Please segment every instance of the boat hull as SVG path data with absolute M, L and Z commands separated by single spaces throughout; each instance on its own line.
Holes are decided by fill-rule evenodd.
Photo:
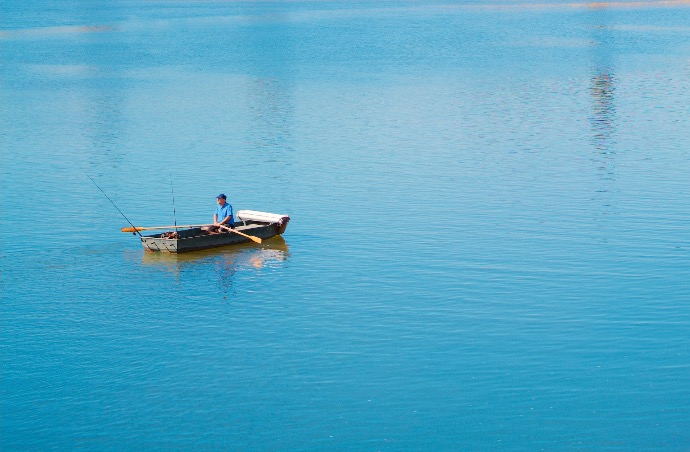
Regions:
M 179 238 L 175 239 L 166 238 L 161 234 L 143 236 L 141 240 L 144 250 L 148 252 L 156 252 L 176 254 L 213 248 L 223 247 L 250 242 L 248 238 L 232 232 L 224 232 L 213 234 L 204 231 L 200 228 L 178 230 Z M 256 223 L 237 225 L 236 230 L 263 240 L 282 234 L 287 226 L 287 221 L 280 223 Z

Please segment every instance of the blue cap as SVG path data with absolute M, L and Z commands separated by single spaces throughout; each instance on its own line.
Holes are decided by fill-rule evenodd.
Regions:
M 220 194 L 216 197 L 217 199 L 221 198 L 223 199 L 227 199 L 226 195 L 221 193 L 222 194 Z

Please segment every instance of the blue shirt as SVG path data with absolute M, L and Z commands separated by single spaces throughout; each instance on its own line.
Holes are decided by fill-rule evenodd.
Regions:
M 234 225 L 233 213 L 233 209 L 231 205 L 226 202 L 224 206 L 217 205 L 215 213 L 217 217 L 217 222 L 222 222 L 228 215 L 230 218 L 226 224 L 230 225 Z

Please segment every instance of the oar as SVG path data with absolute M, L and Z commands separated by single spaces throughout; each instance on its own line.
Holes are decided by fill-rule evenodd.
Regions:
M 213 226 L 210 224 L 201 224 L 199 225 L 187 225 L 167 226 L 145 227 L 125 227 L 121 228 L 121 232 L 133 232 L 147 230 L 165 229 L 182 228 L 191 228 L 209 226 Z
M 237 234 L 245 237 L 257 243 L 262 243 L 262 239 L 259 238 L 254 236 L 249 235 L 223 225 L 220 225 L 220 228 L 230 232 L 233 232 Z
M 155 227 L 141 227 L 121 228 L 121 232 L 127 232 L 125 233 L 134 232 L 147 230 L 166 229 L 171 229 L 176 226 L 157 226 Z M 257 237 L 246 234 L 235 229 L 229 228 L 220 224 L 221 228 L 245 237 L 257 243 L 262 243 L 262 239 Z M 177 228 L 179 229 L 210 226 L 214 226 L 211 224 L 203 224 L 201 225 L 178 225 Z

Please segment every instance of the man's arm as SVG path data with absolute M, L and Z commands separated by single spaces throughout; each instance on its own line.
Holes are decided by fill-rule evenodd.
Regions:
M 224 207 L 224 211 L 219 212 L 222 213 L 227 213 L 227 215 L 221 222 L 220 220 L 220 224 L 232 224 L 233 222 L 233 211 L 232 206 L 228 205 L 227 203 Z

